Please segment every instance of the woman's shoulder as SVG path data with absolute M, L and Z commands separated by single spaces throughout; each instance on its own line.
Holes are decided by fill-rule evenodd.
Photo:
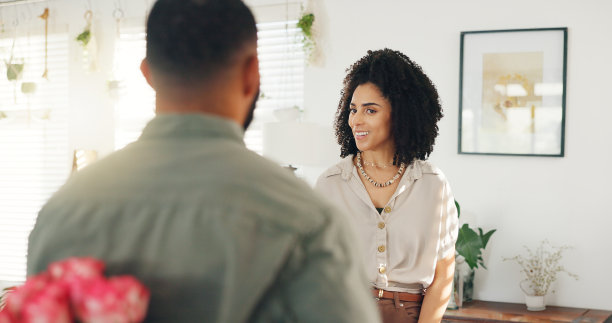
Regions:
M 425 160 L 415 160 L 415 167 L 419 167 L 422 173 L 424 174 L 428 174 L 437 175 L 442 174 L 442 172 L 439 168 L 429 161 Z
M 325 182 L 341 180 L 347 180 L 351 176 L 353 165 L 352 160 L 353 156 L 349 155 L 337 163 L 333 165 L 328 168 L 318 177 L 317 184 Z
M 320 176 L 319 178 L 324 178 L 336 176 L 338 175 L 349 174 L 352 172 L 353 164 L 352 160 L 354 156 L 350 155 L 342 159 L 342 160 L 326 169 Z
M 442 182 L 446 182 L 446 178 L 443 172 L 439 168 L 429 161 L 425 160 L 415 160 L 413 164 L 411 165 L 412 171 L 418 177 L 422 177 L 431 180 L 437 180 Z

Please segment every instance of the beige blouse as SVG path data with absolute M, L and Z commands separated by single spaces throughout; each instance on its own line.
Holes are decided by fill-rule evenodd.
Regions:
M 442 172 L 427 161 L 416 161 L 406 169 L 395 192 L 380 215 L 374 206 L 352 162 L 353 156 L 349 155 L 340 162 L 326 170 L 318 179 L 315 189 L 328 198 L 349 216 L 359 239 L 368 278 L 374 287 L 392 291 L 420 293 L 432 283 L 437 261 L 453 252 L 458 233 L 458 216 L 450 186 Z

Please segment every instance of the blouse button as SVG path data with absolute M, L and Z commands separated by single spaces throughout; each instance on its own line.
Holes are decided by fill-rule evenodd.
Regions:
M 384 250 L 386 249 L 384 245 L 380 245 L 378 248 L 378 251 L 382 253 L 382 252 L 386 251 Z
M 378 270 L 380 274 L 384 274 L 386 271 L 386 267 L 384 266 L 380 266 Z
M 390 206 L 386 206 L 384 209 L 385 214 L 386 213 L 390 213 L 392 209 Z
M 385 227 L 385 223 L 383 222 L 379 222 L 378 224 L 378 228 L 380 229 L 384 229 Z

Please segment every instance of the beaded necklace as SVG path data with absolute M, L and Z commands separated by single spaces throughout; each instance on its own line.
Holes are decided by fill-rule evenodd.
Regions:
M 376 187 L 386 187 L 392 184 L 400 177 L 403 172 L 405 167 L 405 163 L 401 163 L 398 172 L 389 180 L 383 183 L 379 183 L 373 180 L 373 179 L 369 177 L 363 168 L 361 158 L 361 152 L 357 152 L 357 165 L 360 171 L 360 172 L 364 177 L 367 180 Z

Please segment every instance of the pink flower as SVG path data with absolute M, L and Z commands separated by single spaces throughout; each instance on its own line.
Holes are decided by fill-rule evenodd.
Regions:
M 25 284 L 16 288 L 7 295 L 5 310 L 8 310 L 8 312 L 16 316 L 22 309 L 27 300 L 45 288 L 50 281 L 50 277 L 44 273 L 38 275 L 29 277 L 25 283 Z
M 12 317 L 7 308 L 4 308 L 0 309 L 0 323 L 12 323 L 16 322 L 14 318 Z
M 42 290 L 38 293 L 32 296 L 26 303 L 22 309 L 21 318 L 21 322 L 26 323 L 68 323 L 72 322 L 67 290 L 64 284 L 57 282 L 51 282 Z
M 143 321 L 146 315 L 150 293 L 138 280 L 131 276 L 118 276 L 110 279 L 109 281 L 112 287 L 118 292 L 119 296 L 123 303 L 126 311 L 131 322 L 139 322 Z
M 88 285 L 84 286 L 83 293 L 79 299 L 74 303 L 77 317 L 82 321 L 88 323 L 109 322 L 124 323 L 139 322 L 143 321 L 145 316 L 149 297 L 149 291 L 135 279 L 129 276 L 120 276 L 109 280 L 101 279 L 91 280 Z
M 72 257 L 61 261 L 54 262 L 49 265 L 47 270 L 53 279 L 71 282 L 71 281 L 85 279 L 89 279 L 103 276 L 104 269 L 105 267 L 103 262 L 93 258 L 87 257 L 78 258 L 76 257 Z
M 8 322 L 17 322 L 28 323 L 32 322 L 41 323 L 66 323 L 71 322 L 71 318 L 68 297 L 68 290 L 63 283 L 50 280 L 49 276 L 45 274 L 29 277 L 24 285 L 17 288 L 8 295 L 6 306 L 2 312 L 7 312 L 0 317 Z
M 16 288 L 6 296 L 6 306 L 0 310 L 0 323 L 63 323 L 72 322 L 73 318 L 85 323 L 104 323 L 108 322 L 121 323 L 132 323 L 141 322 L 145 319 L 150 293 L 146 288 L 134 278 L 130 276 L 119 276 L 107 280 L 103 275 L 104 263 L 92 258 L 71 258 L 50 264 L 46 272 L 28 278 L 24 285 Z

